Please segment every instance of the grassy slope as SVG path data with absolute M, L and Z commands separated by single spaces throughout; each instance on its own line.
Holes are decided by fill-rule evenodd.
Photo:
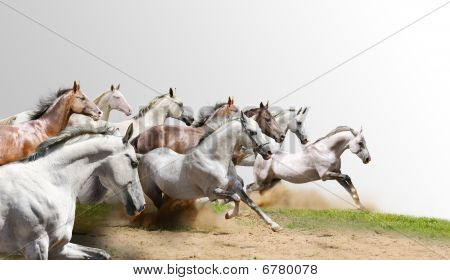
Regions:
M 294 229 L 299 228 L 309 229 L 320 228 L 332 228 L 337 229 L 341 228 L 350 229 L 362 229 L 380 231 L 393 231 L 402 234 L 411 235 L 419 237 L 450 240 L 450 221 L 435 218 L 415 217 L 410 216 L 367 212 L 352 210 L 315 210 L 293 209 L 266 209 L 267 213 L 276 219 L 278 218 L 286 228 Z
M 450 241 L 450 221 L 440 219 L 389 214 L 366 212 L 354 210 L 317 210 L 295 209 L 283 208 L 285 209 L 275 209 L 269 208 L 265 210 L 274 220 L 278 222 L 284 227 L 290 229 L 308 229 L 308 230 L 329 228 L 334 229 L 388 231 L 419 237 L 446 240 Z M 94 205 L 95 206 L 83 205 L 77 205 L 77 216 L 74 230 L 84 232 L 99 226 L 102 226 L 110 213 L 114 210 L 114 206 L 104 204 Z M 231 208 L 231 205 L 224 205 L 213 203 L 212 207 L 215 213 L 222 213 Z M 260 222 L 259 219 L 249 219 L 241 218 L 240 223 L 251 225 L 251 224 Z

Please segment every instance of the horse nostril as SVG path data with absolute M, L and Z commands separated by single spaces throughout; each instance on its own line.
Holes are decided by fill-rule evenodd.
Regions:
M 146 204 L 144 203 L 139 210 L 139 212 L 141 212 L 146 208 Z
M 269 151 L 267 151 L 268 156 L 269 155 L 272 155 L 272 153 L 270 149 Z
M 281 141 L 284 141 L 285 137 L 285 135 L 281 135 L 280 137 Z

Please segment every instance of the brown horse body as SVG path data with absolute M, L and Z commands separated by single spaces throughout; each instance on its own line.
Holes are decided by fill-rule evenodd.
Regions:
M 55 136 L 66 127 L 71 114 L 78 113 L 90 116 L 95 119 L 99 119 L 102 113 L 94 103 L 87 98 L 85 94 L 81 91 L 78 83 L 74 83 L 74 87 L 71 89 L 62 90 L 58 92 L 52 104 L 43 104 L 39 110 L 34 115 L 30 121 L 13 126 L 0 126 L 0 165 L 23 159 L 32 154 L 41 143 L 50 137 Z

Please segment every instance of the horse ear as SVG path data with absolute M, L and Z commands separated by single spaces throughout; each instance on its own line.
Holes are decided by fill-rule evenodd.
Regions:
M 110 89 L 112 91 L 114 91 L 114 85 L 112 83 Z
M 116 88 L 116 90 L 119 90 L 120 86 L 120 84 L 118 84 Z
M 265 107 L 263 103 L 261 101 L 260 103 L 260 109 L 264 109 Z
M 302 113 L 302 111 L 303 107 L 299 107 L 301 108 L 297 111 L 296 115 L 300 115 L 298 114 Z
M 74 81 L 74 82 L 73 86 L 72 91 L 76 92 L 77 90 L 77 81 Z
M 269 107 L 269 101 L 267 101 L 266 105 L 266 109 L 270 108 Z
M 363 131 L 363 129 L 361 125 L 359 133 L 361 134 Z
M 125 135 L 122 139 L 123 144 L 129 143 L 128 142 L 130 139 L 133 133 L 133 124 L 131 123 L 127 130 L 126 134 Z
M 174 95 L 173 90 L 174 89 L 170 88 L 169 93 L 169 94 L 172 99 Z

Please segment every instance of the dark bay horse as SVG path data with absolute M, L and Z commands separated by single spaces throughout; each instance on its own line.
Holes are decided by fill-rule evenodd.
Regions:
M 30 121 L 13 126 L 0 126 L 0 165 L 2 165 L 25 158 L 34 152 L 39 145 L 45 140 L 58 134 L 66 127 L 70 117 L 74 113 L 82 114 L 92 117 L 95 121 L 101 117 L 102 113 L 96 105 L 90 100 L 80 88 L 79 82 L 74 82 L 73 88 L 60 90 L 50 99 L 41 102 L 36 110 L 32 113 Z
M 133 145 L 137 153 L 144 154 L 154 149 L 161 147 L 167 147 L 178 153 L 183 154 L 193 147 L 197 146 L 200 140 L 207 131 L 216 129 L 218 124 L 221 124 L 223 119 L 237 114 L 239 110 L 234 104 L 234 102 L 230 97 L 226 103 L 219 103 L 215 105 L 214 110 L 211 114 L 205 115 L 191 127 L 171 125 L 160 125 L 152 127 L 142 133 L 131 141 L 131 145 Z

